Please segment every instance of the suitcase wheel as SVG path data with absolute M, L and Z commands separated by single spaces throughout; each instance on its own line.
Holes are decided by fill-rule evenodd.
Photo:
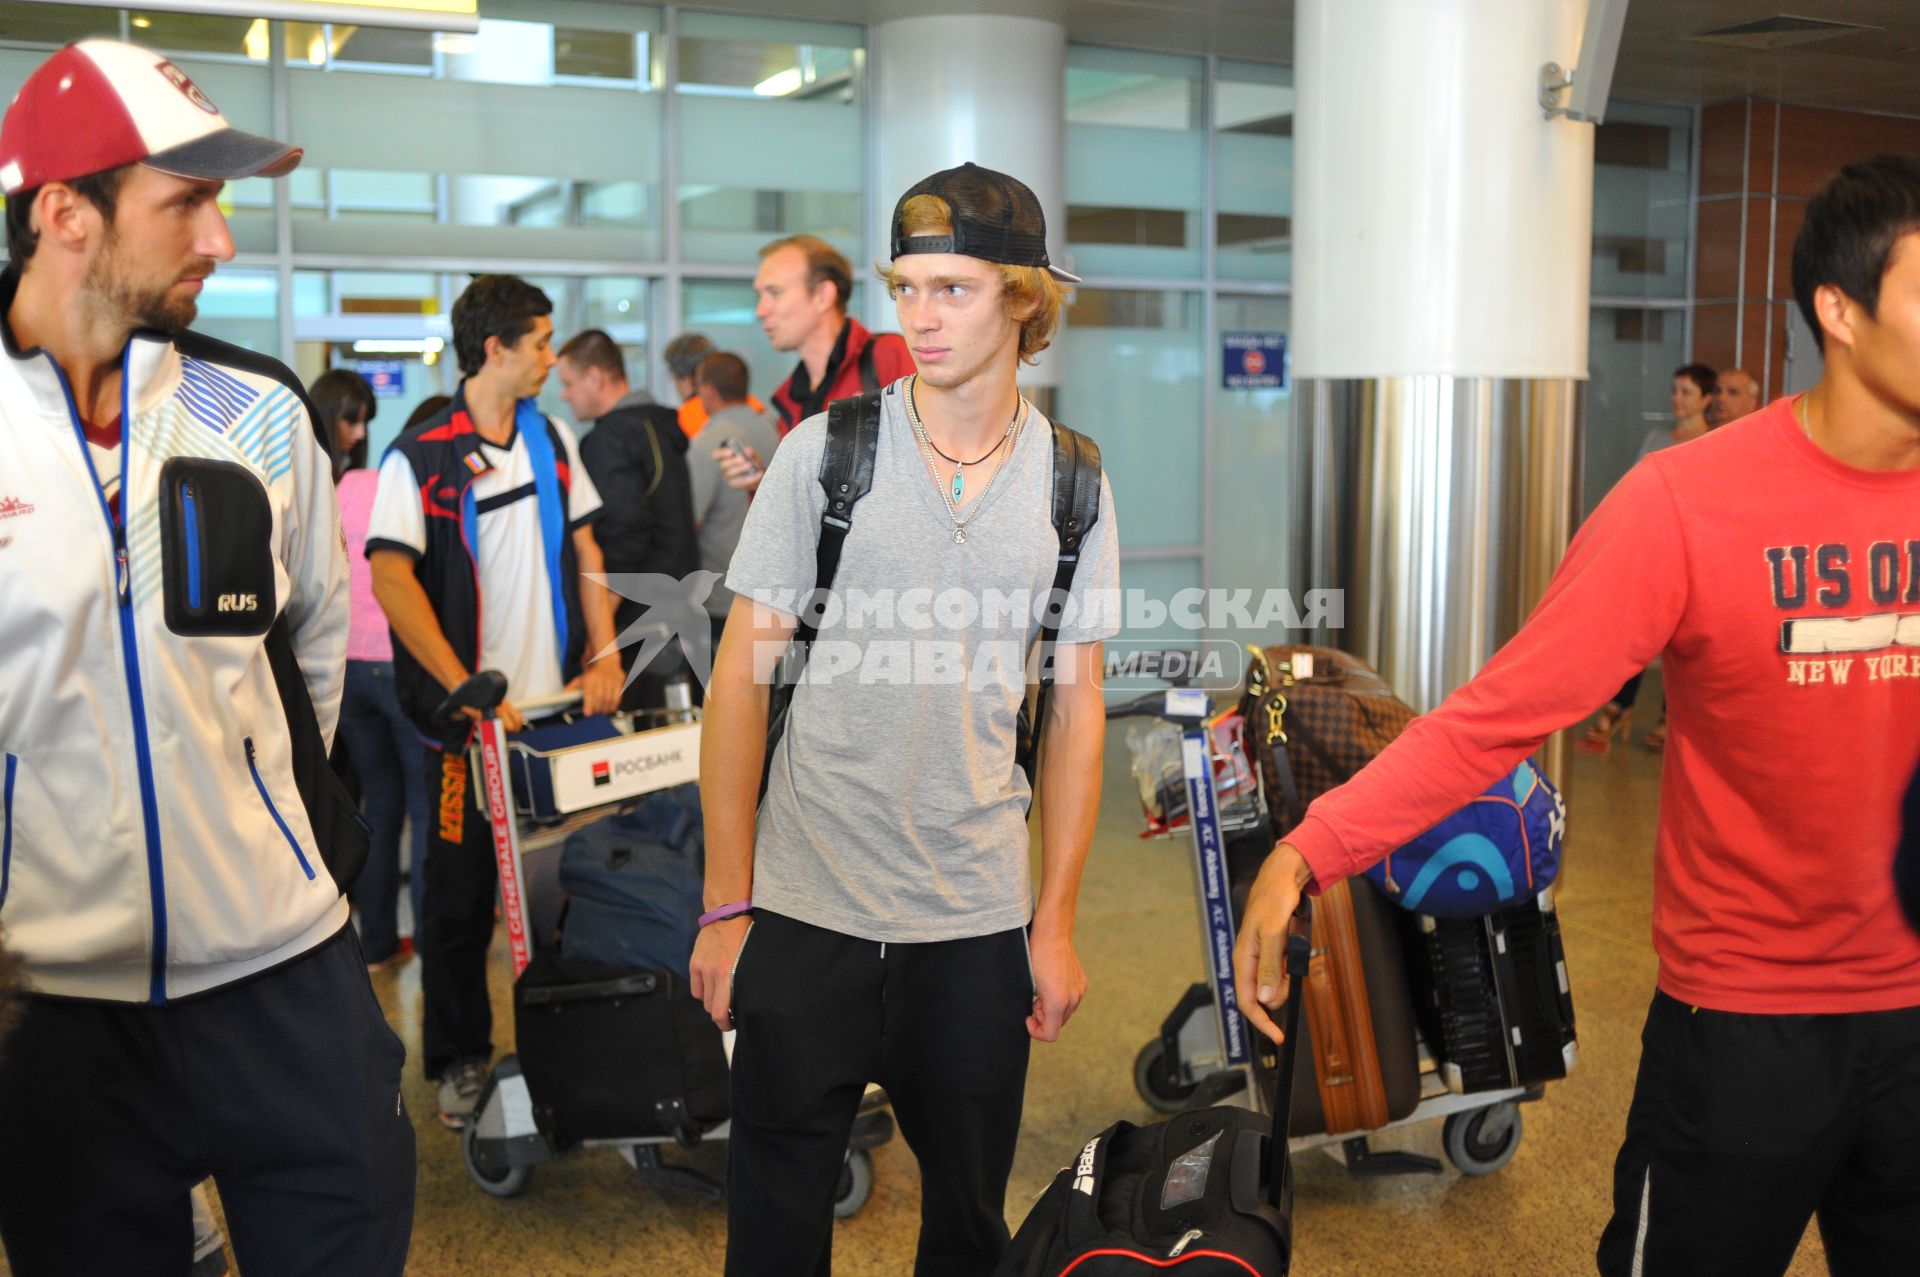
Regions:
M 487 1142 L 478 1138 L 477 1123 L 470 1121 L 461 1131 L 461 1146 L 463 1158 L 470 1176 L 482 1191 L 499 1198 L 510 1198 L 523 1193 L 531 1178 L 534 1167 L 507 1165 L 503 1158 L 492 1155 Z
M 1466 1176 L 1484 1176 L 1498 1171 L 1510 1161 L 1516 1151 L 1523 1132 L 1522 1116 L 1517 1105 L 1510 1101 L 1503 1101 L 1482 1108 L 1453 1114 L 1446 1118 L 1443 1128 L 1443 1140 L 1447 1157 Z
M 863 1150 L 849 1152 L 839 1179 L 834 1200 L 833 1212 L 835 1219 L 847 1219 L 858 1213 L 870 1198 L 874 1183 L 874 1169 L 870 1154 Z
M 1197 1088 L 1197 1083 L 1183 1083 L 1178 1076 L 1177 1061 L 1169 1059 L 1162 1039 L 1156 1036 L 1143 1045 L 1135 1059 L 1134 1076 L 1137 1091 L 1145 1102 L 1156 1111 L 1168 1114 L 1179 1113 L 1190 1107 Z

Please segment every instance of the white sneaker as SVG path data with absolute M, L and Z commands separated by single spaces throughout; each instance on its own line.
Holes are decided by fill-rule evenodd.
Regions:
M 444 1071 L 438 1086 L 439 1117 L 445 1126 L 454 1129 L 464 1128 L 471 1119 L 489 1072 L 488 1062 L 484 1058 L 473 1057 L 454 1062 Z

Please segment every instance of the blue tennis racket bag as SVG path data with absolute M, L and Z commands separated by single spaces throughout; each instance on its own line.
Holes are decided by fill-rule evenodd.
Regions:
M 1392 902 L 1410 911 L 1441 918 L 1480 917 L 1532 899 L 1557 876 L 1565 827 L 1566 805 L 1556 789 L 1529 759 L 1489 786 L 1478 798 L 1364 872 Z

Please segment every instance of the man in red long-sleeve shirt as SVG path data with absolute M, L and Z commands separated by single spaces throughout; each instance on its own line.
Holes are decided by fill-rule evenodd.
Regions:
M 1785 1271 L 1810 1216 L 1817 1212 L 1832 1271 L 1843 1276 L 1920 1272 L 1920 940 L 1901 917 L 1891 877 L 1902 792 L 1920 757 L 1920 162 L 1887 157 L 1847 167 L 1809 206 L 1792 259 L 1796 297 L 1827 356 L 1816 388 L 1635 466 L 1584 524 L 1534 615 L 1472 681 L 1414 724 L 1353 781 L 1318 801 L 1264 865 L 1247 908 L 1235 966 L 1241 1007 L 1271 1036 L 1285 923 L 1300 895 L 1365 868 L 1450 813 L 1657 656 L 1665 669 L 1670 728 L 1655 856 L 1654 936 L 1660 972 L 1598 1262 L 1602 1274 L 1758 1277 Z

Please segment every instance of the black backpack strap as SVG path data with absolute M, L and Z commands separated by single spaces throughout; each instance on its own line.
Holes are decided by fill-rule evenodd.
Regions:
M 867 341 L 862 345 L 858 360 L 863 395 L 874 395 L 882 388 L 877 374 L 875 349 L 877 336 L 870 333 Z
M 322 860 L 343 895 L 353 886 L 370 850 L 370 828 L 359 812 L 359 803 L 330 763 L 310 693 L 293 647 L 289 624 L 284 614 L 275 620 L 263 643 L 288 726 L 292 771 Z
M 880 397 L 877 391 L 831 402 L 828 411 L 827 439 L 818 474 L 826 499 L 822 515 L 816 555 L 816 579 L 814 589 L 802 610 L 794 641 L 805 647 L 813 641 L 835 576 L 855 505 L 871 490 L 880 428 Z
M 827 439 L 817 476 L 826 496 L 816 549 L 816 576 L 814 588 L 802 606 L 785 665 L 791 667 L 796 654 L 803 660 L 818 632 L 818 624 L 825 611 L 855 506 L 872 486 L 881 420 L 880 395 L 875 392 L 833 401 L 828 408 Z M 769 694 L 768 726 L 759 795 L 764 798 L 777 745 L 785 731 L 797 669 L 787 669 L 788 679 L 777 678 Z
M 1039 635 L 1041 679 L 1023 737 L 1016 745 L 1031 788 L 1035 779 L 1039 739 L 1044 730 L 1046 706 L 1052 681 L 1052 660 L 1064 611 L 1085 540 L 1099 519 L 1102 471 L 1100 450 L 1091 438 L 1053 421 L 1054 455 L 1050 517 L 1059 542 L 1056 570 Z

